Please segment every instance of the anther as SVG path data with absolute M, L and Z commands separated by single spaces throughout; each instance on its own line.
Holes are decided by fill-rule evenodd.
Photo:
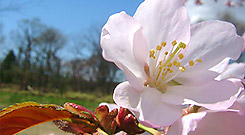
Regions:
M 181 53 L 177 56 L 179 56 L 179 59 L 183 59 L 184 57 L 185 56 Z
M 177 61 L 178 60 L 175 60 L 174 59 L 173 63 L 176 67 Z
M 178 67 L 182 64 L 179 62 L 174 66 Z
M 162 48 L 162 46 L 161 45 L 157 45 L 156 50 L 160 51 Z
M 161 44 L 161 46 L 165 47 L 166 46 L 166 42 L 163 41 Z
M 162 65 L 162 61 L 161 62 L 160 60 L 159 65 Z
M 183 72 L 185 71 L 185 67 L 181 66 L 180 68 L 179 66 L 179 70 Z
M 156 50 L 152 49 L 149 51 L 149 57 L 153 57 L 154 59 L 155 55 L 154 57 L 155 51 Z
M 202 60 L 200 59 L 196 59 L 196 62 L 202 62 Z
M 165 55 L 168 55 L 168 52 L 165 52 Z
M 179 47 L 185 49 L 186 48 L 186 44 L 182 42 L 180 42 L 179 45 Z
M 174 47 L 177 43 L 175 39 L 173 42 L 172 40 L 172 44 Z
M 168 63 L 170 64 L 166 66 L 170 67 L 174 64 L 170 63 Z
M 195 64 L 193 60 L 190 60 L 189 63 L 190 66 L 193 66 Z

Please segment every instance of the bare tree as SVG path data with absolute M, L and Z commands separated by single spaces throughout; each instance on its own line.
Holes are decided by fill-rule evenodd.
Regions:
M 119 69 L 112 63 L 105 61 L 103 57 L 102 56 L 102 50 L 100 46 L 100 29 L 96 28 L 91 29 L 89 32 L 81 38 L 79 39 L 81 44 L 78 44 L 76 49 L 81 50 L 80 53 L 81 57 L 84 53 L 84 55 L 87 55 L 88 52 L 84 52 L 84 50 L 90 50 L 89 55 L 90 53 L 90 57 L 86 60 L 86 64 L 92 72 L 86 72 L 89 73 L 93 73 L 91 74 L 90 75 L 90 80 L 92 80 L 96 82 L 97 86 L 105 92 L 111 92 L 112 88 L 115 86 L 115 82 L 116 74 Z M 77 49 L 80 47 L 82 49 Z

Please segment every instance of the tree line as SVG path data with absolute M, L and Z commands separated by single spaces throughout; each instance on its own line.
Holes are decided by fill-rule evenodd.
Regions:
M 1 63 L 0 79 L 1 87 L 11 84 L 18 85 L 20 90 L 38 89 L 40 93 L 45 92 L 58 92 L 62 94 L 67 90 L 79 91 L 81 92 L 96 91 L 98 90 L 107 93 L 111 93 L 113 89 L 117 84 L 116 79 L 118 75 L 119 69 L 112 63 L 107 62 L 103 59 L 99 41 L 99 31 L 92 34 L 96 36 L 85 35 L 78 40 L 77 39 L 75 51 L 80 55 L 85 55 L 84 47 L 91 51 L 87 52 L 90 55 L 86 57 L 75 58 L 71 60 L 62 60 L 58 53 L 67 45 L 68 38 L 62 32 L 57 29 L 48 26 L 44 24 L 38 19 L 27 20 L 22 20 L 19 24 L 18 30 L 11 33 L 11 38 L 14 42 L 15 48 L 9 51 Z

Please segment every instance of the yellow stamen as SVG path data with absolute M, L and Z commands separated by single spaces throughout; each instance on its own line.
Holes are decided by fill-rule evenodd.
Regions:
M 172 40 L 172 44 L 174 47 L 177 43 L 175 39 L 173 42 Z
M 202 62 L 202 60 L 200 59 L 196 59 L 196 62 Z
M 160 67 L 162 65 L 162 61 L 160 61 L 159 63 Z
M 176 67 L 177 61 L 178 60 L 175 60 L 174 59 L 173 63 Z
M 185 71 L 185 67 L 181 66 L 180 68 L 179 66 L 179 70 L 183 72 Z
M 186 48 L 186 44 L 182 42 L 180 42 L 179 45 L 179 47 L 185 49 Z
M 185 56 L 181 53 L 177 56 L 179 56 L 179 59 L 183 59 L 184 57 Z
M 162 41 L 161 46 L 165 47 L 166 46 L 166 42 L 163 42 Z
M 178 67 L 182 64 L 179 62 L 174 66 Z
M 180 43 L 170 55 L 166 61 L 165 64 L 167 64 L 171 61 L 181 48 L 181 44 Z M 174 41 L 173 40 L 173 42 L 174 42 Z M 183 43 L 182 42 L 182 44 L 183 44 Z
M 152 48 L 149 52 L 149 57 L 151 57 L 155 59 L 154 53 L 155 55 L 155 50 L 153 49 Z
M 162 48 L 162 46 L 161 45 L 157 45 L 156 50 L 160 51 Z
M 190 60 L 189 63 L 190 66 L 193 66 L 195 64 L 193 60 Z
M 166 66 L 170 67 L 174 64 L 170 63 L 168 63 L 170 64 Z

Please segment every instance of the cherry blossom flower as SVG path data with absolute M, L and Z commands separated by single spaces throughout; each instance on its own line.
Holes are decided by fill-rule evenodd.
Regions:
M 213 79 L 221 73 L 219 72 L 208 70 L 227 57 L 234 59 L 238 58 L 241 52 L 243 44 L 242 38 L 236 34 L 235 26 L 227 22 L 217 21 L 210 21 L 204 22 L 190 26 L 187 10 L 184 6 L 183 0 L 145 0 L 138 8 L 133 18 L 124 12 L 117 13 L 111 16 L 103 28 L 101 35 L 101 46 L 103 50 L 103 57 L 107 60 L 114 63 L 125 73 L 127 80 L 118 85 L 115 89 L 113 97 L 116 104 L 132 111 L 139 121 L 145 125 L 155 127 L 172 125 L 182 114 L 182 105 L 186 99 L 208 108 L 210 104 L 214 104 L 218 102 L 227 100 L 232 96 L 237 93 L 239 87 L 235 85 L 230 81 L 225 79 L 220 81 Z

